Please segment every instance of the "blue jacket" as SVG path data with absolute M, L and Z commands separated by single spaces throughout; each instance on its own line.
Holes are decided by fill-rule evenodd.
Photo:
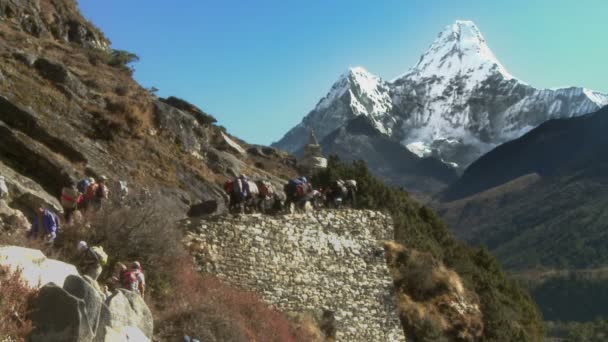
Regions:
M 46 234 L 56 233 L 59 228 L 59 221 L 57 215 L 48 209 L 45 209 L 42 215 L 42 220 L 41 218 L 42 225 L 45 230 Z M 38 225 L 39 222 L 37 214 L 32 221 L 32 225 L 30 233 L 32 234 L 36 234 L 39 228 Z

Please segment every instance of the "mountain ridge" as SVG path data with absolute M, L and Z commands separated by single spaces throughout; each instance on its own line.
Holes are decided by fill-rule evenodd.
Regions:
M 573 87 L 554 89 L 537 89 L 512 76 L 493 54 L 477 26 L 472 21 L 457 21 L 444 29 L 412 68 L 391 82 L 385 81 L 361 67 L 352 68 L 338 79 L 329 92 L 301 122 L 285 134 L 274 146 L 291 152 L 299 150 L 309 129 L 314 129 L 320 139 L 357 116 L 364 115 L 373 118 L 376 128 L 390 138 L 406 146 L 413 144 L 419 148 L 412 150 L 425 156 L 432 156 L 463 169 L 484 153 L 503 142 L 517 138 L 548 119 L 577 116 L 595 111 L 608 103 L 608 95 L 580 87 Z M 361 77 L 343 77 L 354 73 Z

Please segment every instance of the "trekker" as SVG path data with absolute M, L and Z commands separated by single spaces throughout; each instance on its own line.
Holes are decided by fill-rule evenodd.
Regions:
M 354 208 L 356 204 L 356 200 L 357 184 L 356 180 L 351 179 L 345 181 L 344 184 L 347 190 L 346 197 L 347 202 L 349 203 L 352 208 Z
M 131 274 L 135 276 L 136 282 L 135 291 L 139 293 L 142 297 L 142 299 L 145 295 L 145 277 L 143 271 L 139 262 L 137 261 L 136 261 L 131 264 L 131 266 L 130 270 Z
M 57 233 L 59 229 L 59 221 L 57 215 L 49 209 L 42 206 L 39 206 L 36 210 L 36 216 L 32 221 L 32 225 L 30 230 L 27 235 L 30 238 L 36 239 L 37 238 L 44 238 L 45 242 L 52 245 L 57 237 Z
M 114 291 L 120 288 L 123 288 L 125 283 L 125 276 L 128 270 L 127 266 L 121 262 L 117 262 L 114 266 L 113 273 L 111 277 L 107 280 L 107 285 L 110 291 Z
M 104 266 L 107 262 L 108 257 L 107 255 L 101 246 L 97 246 L 89 247 L 85 241 L 80 241 L 77 246 L 77 250 L 81 253 L 80 260 L 78 268 L 82 275 L 88 276 L 96 281 L 102 272 Z
M 109 195 L 109 190 L 106 184 L 107 177 L 102 175 L 96 182 L 96 187 L 92 188 L 92 193 L 90 198 L 91 204 L 96 211 L 100 210 L 104 201 L 108 199 Z
M 82 180 L 77 184 L 77 188 L 82 194 L 82 199 L 79 208 L 83 210 L 88 210 L 91 200 L 94 195 L 97 188 L 97 184 L 95 182 L 94 178 L 90 177 L 91 178 L 86 178 Z
M 61 196 L 60 201 L 63 208 L 64 214 L 65 222 L 69 222 L 73 213 L 77 210 L 77 205 L 82 201 L 82 196 L 76 187 L 72 182 L 69 186 L 62 188 Z
M 77 187 L 78 191 L 82 194 L 85 194 L 89 186 L 95 182 L 94 178 L 90 177 L 82 179 L 78 182 Z

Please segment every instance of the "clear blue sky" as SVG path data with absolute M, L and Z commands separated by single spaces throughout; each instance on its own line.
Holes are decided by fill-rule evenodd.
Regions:
M 136 65 L 135 78 L 145 87 L 156 86 L 160 96 L 174 95 L 186 99 L 212 114 L 233 134 L 251 143 L 268 144 L 279 139 L 290 128 L 299 122 L 327 92 L 337 77 L 349 67 L 362 66 L 371 72 L 389 80 L 409 69 L 444 27 L 457 19 L 471 19 L 477 24 L 497 57 L 513 75 L 537 87 L 579 85 L 608 93 L 608 0 L 511 0 L 507 1 L 429 0 L 376 1 L 356 0 L 172 0 L 79 0 L 79 5 L 85 16 L 103 30 L 116 48 L 134 52 L 142 58 Z

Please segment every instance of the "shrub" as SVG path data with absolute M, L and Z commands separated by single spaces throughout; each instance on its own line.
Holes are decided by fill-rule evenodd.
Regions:
M 112 50 L 108 63 L 111 66 L 116 67 L 125 71 L 130 75 L 132 75 L 135 69 L 129 64 L 139 61 L 139 57 L 135 54 L 128 51 L 122 50 Z
M 171 279 L 172 286 L 169 299 L 162 303 L 163 311 L 157 317 L 157 326 L 161 327 L 161 335 L 170 337 L 185 333 L 204 341 L 274 341 L 278 342 L 301 341 L 311 341 L 305 331 L 298 335 L 289 321 L 280 313 L 261 301 L 255 294 L 236 289 L 227 285 L 215 277 L 208 275 L 200 275 L 194 269 L 192 261 L 188 258 L 177 262 L 172 272 Z
M 21 272 L 10 272 L 8 268 L 0 267 L 0 340 L 24 341 L 26 336 L 33 328 L 31 322 L 27 318 L 29 301 L 37 294 L 37 291 L 27 287 L 21 276 Z

